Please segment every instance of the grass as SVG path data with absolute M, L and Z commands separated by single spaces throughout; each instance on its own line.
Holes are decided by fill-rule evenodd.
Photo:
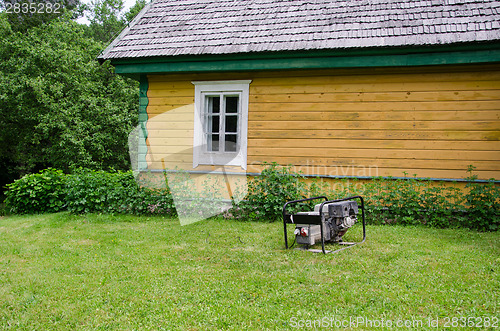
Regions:
M 366 243 L 336 254 L 325 255 L 293 250 L 284 251 L 281 223 L 246 223 L 217 220 L 204 221 L 182 227 L 175 220 L 151 217 L 117 216 L 89 214 L 81 216 L 62 213 L 35 216 L 12 216 L 0 218 L 0 329 L 57 330 L 61 329 L 120 330 L 140 329 L 171 330 L 286 330 L 315 323 L 331 323 L 356 320 L 359 324 L 350 324 L 347 329 L 392 329 L 367 326 L 368 321 L 387 321 L 422 322 L 423 329 L 437 329 L 428 325 L 429 319 L 438 320 L 441 328 L 453 318 L 476 317 L 500 318 L 500 233 L 481 233 L 460 229 L 434 229 L 422 227 L 368 226 Z M 359 229 L 350 233 L 352 241 L 359 234 Z

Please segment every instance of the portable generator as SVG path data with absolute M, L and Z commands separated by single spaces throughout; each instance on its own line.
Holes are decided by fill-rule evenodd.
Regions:
M 329 200 L 324 196 L 310 198 L 286 202 L 283 208 L 283 218 L 285 242 L 285 246 L 288 250 L 287 224 L 294 224 L 295 243 L 303 245 L 303 249 L 308 249 L 309 251 L 316 252 L 330 253 L 339 251 L 353 246 L 362 243 L 366 240 L 364 201 L 361 196 L 354 196 L 342 199 L 334 200 Z M 363 238 L 361 242 L 344 242 L 342 237 L 358 220 L 360 209 L 363 228 Z M 286 208 L 291 209 L 300 204 L 308 203 L 314 200 L 320 200 L 325 200 L 315 205 L 312 211 L 304 211 L 293 213 L 288 213 Z M 325 242 L 347 245 L 346 247 L 333 251 L 329 251 L 325 250 Z M 322 250 L 309 249 L 309 247 L 318 243 L 321 242 Z M 361 201 L 359 206 L 357 200 Z

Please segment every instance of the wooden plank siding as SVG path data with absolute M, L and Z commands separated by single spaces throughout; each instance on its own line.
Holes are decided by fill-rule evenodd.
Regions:
M 222 75 L 212 74 L 148 75 L 148 143 L 154 155 L 149 155 L 150 168 L 162 168 L 159 155 L 175 154 L 179 165 L 187 170 L 192 164 L 193 122 L 194 112 L 194 91 L 193 80 L 214 80 L 251 79 L 249 102 L 248 145 L 248 172 L 260 172 L 265 161 L 296 165 L 296 169 L 312 175 L 349 176 L 403 176 L 403 172 L 420 177 L 443 178 L 464 178 L 469 164 L 477 166 L 476 173 L 480 179 L 500 178 L 500 65 L 475 66 L 392 69 L 297 71 L 232 73 Z

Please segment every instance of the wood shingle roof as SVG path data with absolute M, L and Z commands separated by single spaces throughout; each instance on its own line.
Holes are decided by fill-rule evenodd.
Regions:
M 392 47 L 442 45 L 467 42 L 500 40 L 500 1 L 484 0 L 153 0 L 100 55 L 100 59 L 115 59 L 188 55 L 233 54 L 264 52 L 322 50 L 381 47 Z

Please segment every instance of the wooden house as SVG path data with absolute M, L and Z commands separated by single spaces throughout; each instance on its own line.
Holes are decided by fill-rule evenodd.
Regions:
M 142 169 L 159 170 L 176 166 L 195 173 L 211 171 L 222 165 L 231 171 L 258 174 L 266 161 L 291 166 L 307 175 L 330 178 L 383 176 L 402 177 L 404 173 L 437 180 L 465 178 L 468 165 L 474 165 L 479 179 L 500 178 L 500 2 L 487 0 L 162 0 L 152 0 L 100 56 L 100 60 L 110 60 L 118 73 L 140 80 L 140 119 L 146 140 L 139 163 Z

